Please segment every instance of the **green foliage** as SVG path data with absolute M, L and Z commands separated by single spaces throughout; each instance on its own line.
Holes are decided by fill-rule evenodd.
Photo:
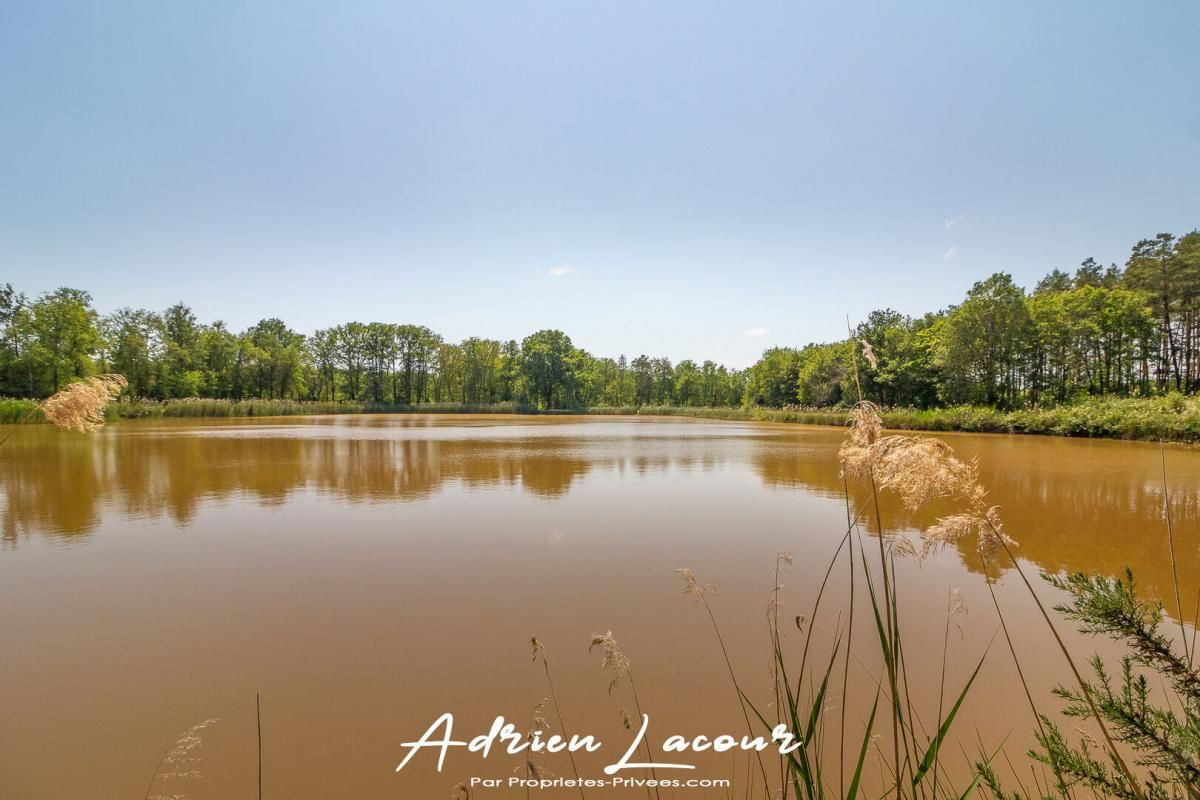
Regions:
M 854 397 L 851 360 L 854 351 L 848 343 L 838 343 L 831 345 L 809 345 L 798 353 L 796 376 L 796 399 L 804 406 L 830 406 L 841 405 L 844 398 Z
M 1200 291 L 1200 232 L 1194 231 L 1178 241 L 1169 233 L 1160 233 L 1152 239 L 1145 239 L 1135 244 L 1126 268 L 1125 279 L 1130 287 L 1146 293 L 1155 316 L 1160 322 L 1159 335 L 1154 345 L 1157 379 L 1160 389 L 1172 384 L 1176 390 L 1186 390 L 1196 387 L 1196 377 L 1193 373 L 1196 304 Z
M 33 422 L 40 422 L 45 420 L 38 410 L 38 401 L 9 398 L 0 398 L 0 424 L 17 424 L 24 421 Z
M 1177 644 L 1160 631 L 1164 612 L 1163 605 L 1138 598 L 1133 574 L 1127 569 L 1123 577 L 1113 579 L 1076 573 L 1045 576 L 1050 583 L 1069 594 L 1069 601 L 1055 608 L 1089 634 L 1106 636 L 1124 645 L 1128 653 L 1122 658 L 1119 675 L 1113 676 L 1099 656 L 1092 658 L 1093 679 L 1076 688 L 1059 687 L 1054 693 L 1063 700 L 1065 717 L 1087 720 L 1097 712 L 1111 730 L 1114 741 L 1130 750 L 1142 772 L 1135 787 L 1122 769 L 1112 746 L 1084 735 L 1077 744 L 1068 740 L 1057 722 L 1042 714 L 1038 736 L 1039 748 L 1031 754 L 1063 776 L 1067 786 L 1088 790 L 1097 796 L 1135 800 L 1194 800 L 1200 793 L 1200 676 L 1192 662 L 1185 634 Z M 992 771 L 983 769 L 984 780 L 998 800 L 1022 800 L 1022 793 L 1006 794 Z
M 522 372 L 529 395 L 539 407 L 548 408 L 563 407 L 569 405 L 577 386 L 576 366 L 579 360 L 568 336 L 560 331 L 552 330 L 543 330 L 529 336 L 522 343 Z
M 976 406 L 959 406 L 932 409 L 886 408 L 881 411 L 885 426 L 892 429 L 992 433 L 1012 433 L 1099 438 L 1146 439 L 1186 442 L 1200 442 L 1200 398 L 1170 394 L 1149 398 L 1128 398 L 1100 397 L 1083 400 L 1068 406 L 1008 411 Z M 846 425 L 847 411 L 843 408 L 793 406 L 779 409 L 762 407 L 740 408 L 693 408 L 673 406 L 644 406 L 636 409 L 630 406 L 624 413 L 636 412 L 645 415 L 693 416 L 706 418 L 842 426 Z M 589 413 L 596 413 L 602 409 L 588 408 Z
M 799 351 L 791 348 L 773 348 L 766 351 L 760 360 L 748 370 L 745 392 L 745 403 L 749 406 L 779 407 L 792 404 L 795 400 L 801 363 Z
M 1011 407 L 1017 403 L 1021 386 L 1020 369 L 1024 352 L 1032 334 L 1032 323 L 1024 292 L 1014 284 L 1010 275 L 998 273 L 972 286 L 965 302 L 950 312 L 941 331 L 936 359 L 945 377 L 941 389 L 941 398 L 950 403 L 971 403 Z
M 665 358 L 638 357 L 632 370 L 626 358 L 598 358 L 573 346 L 561 331 L 539 331 L 521 343 L 472 337 L 454 345 L 423 325 L 351 322 L 303 336 L 278 319 L 265 319 L 239 335 L 221 323 L 200 324 L 188 307 L 178 304 L 161 313 L 124 307 L 101 319 L 91 307 L 88 294 L 65 288 L 31 302 L 8 284 L 0 288 L 0 391 L 17 397 L 44 398 L 70 380 L 98 372 L 117 371 L 129 379 L 128 397 L 159 402 L 196 398 L 233 401 L 258 400 L 341 402 L 395 408 L 437 404 L 483 406 L 505 403 L 551 410 L 647 403 L 732 406 L 740 404 L 744 383 L 741 373 L 707 360 L 702 366 L 688 360 L 674 366 Z M 219 416 L 229 413 L 227 403 L 209 407 Z M 180 413 L 192 414 L 207 406 L 194 404 Z
M 915 320 L 889 309 L 872 312 L 854 331 L 854 338 L 860 343 L 865 340 L 871 344 L 876 361 L 873 365 L 863 357 L 861 346 L 850 349 L 851 355 L 858 360 L 858 371 L 865 395 L 876 399 L 880 405 L 886 406 L 903 404 L 923 408 L 936 405 L 938 401 L 938 375 L 934 358 L 938 332 L 944 318 L 934 314 Z
M 1011 410 L 1072 402 L 1092 396 L 1147 396 L 1172 390 L 1190 394 L 1200 388 L 1200 231 L 1178 238 L 1165 233 L 1134 246 L 1125 270 L 1086 259 L 1072 276 L 1055 269 L 1029 295 L 1004 272 L 975 283 L 961 304 L 915 320 L 891 310 L 874 311 L 853 331 L 854 350 L 839 344 L 771 349 L 750 369 L 745 401 L 747 405 L 782 407 L 796 401 L 805 406 L 849 405 L 858 395 L 853 383 L 855 367 L 864 396 L 880 405 L 922 408 L 968 405 Z M 870 345 L 875 364 L 863 356 L 862 341 Z M 789 398 L 784 388 L 794 381 L 795 395 Z
M 15 307 L 10 316 L 12 331 L 6 331 L 6 339 L 15 343 L 15 363 L 9 373 L 22 376 L 31 388 L 45 387 L 45 394 L 51 394 L 73 380 L 90 374 L 91 355 L 98 350 L 101 342 L 98 325 L 98 316 L 92 308 L 90 294 L 80 290 L 63 288 L 44 294 L 31 304 L 11 293 L 11 287 L 6 287 L 6 294 L 12 294 Z

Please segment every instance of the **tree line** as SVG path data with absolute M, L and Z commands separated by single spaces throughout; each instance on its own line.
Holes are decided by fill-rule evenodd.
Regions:
M 266 319 L 237 334 L 220 321 L 202 325 L 188 306 L 179 303 L 162 312 L 125 308 L 101 316 L 93 307 L 88 292 L 64 287 L 31 300 L 8 284 L 0 288 L 0 394 L 19 397 L 46 397 L 75 379 L 99 372 L 117 372 L 128 378 L 130 396 L 162 400 L 193 397 L 241 399 L 349 400 L 388 405 L 435 403 L 483 404 L 513 402 L 545 408 L 658 405 L 727 406 L 741 403 L 745 373 L 713 362 L 672 361 L 643 355 L 632 359 L 597 357 L 575 346 L 566 334 L 551 329 L 535 332 L 521 341 L 472 338 L 454 344 L 423 325 L 352 322 L 303 335 L 276 318 Z
M 1166 233 L 1137 242 L 1124 266 L 1103 266 L 1090 257 L 1071 273 L 1055 269 L 1029 292 L 1015 284 L 1010 274 L 1000 272 L 974 284 L 961 304 L 917 318 L 889 310 L 874 311 L 853 330 L 851 339 L 835 343 L 771 349 L 748 371 L 744 404 L 766 406 L 847 404 L 858 397 L 858 384 L 866 397 L 884 405 L 924 408 L 968 404 L 1007 409 L 1061 404 L 1096 395 L 1145 396 L 1170 392 L 1195 393 L 1200 387 L 1200 231 L 1177 237 Z
M 931 407 L 970 403 L 1005 408 L 1064 403 L 1089 395 L 1143 395 L 1200 389 L 1200 231 L 1178 237 L 1163 233 L 1135 244 L 1124 267 L 1085 260 L 1072 274 L 1055 269 L 1028 292 L 1003 272 L 974 284 L 961 304 L 916 318 L 887 309 L 872 312 L 844 342 L 768 349 L 754 366 L 740 371 L 716 363 L 648 357 L 600 357 L 578 348 L 563 331 L 541 330 L 517 342 L 472 337 L 455 344 L 422 325 L 351 322 L 304 335 L 271 317 L 237 334 L 220 321 L 205 325 L 181 302 L 161 312 L 126 308 L 101 316 L 86 291 L 64 287 L 31 299 L 8 284 L 0 288 L 0 395 L 45 398 L 72 380 L 102 371 L 125 374 L 132 396 L 161 400 L 187 398 L 352 400 L 387 405 L 520 403 L 543 408 L 602 406 L 828 406 L 848 404 L 862 394 L 884 405 Z

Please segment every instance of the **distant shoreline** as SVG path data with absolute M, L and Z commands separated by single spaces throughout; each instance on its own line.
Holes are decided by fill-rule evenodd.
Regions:
M 1150 398 L 1098 398 L 1058 407 L 1007 411 L 970 406 L 930 409 L 894 408 L 882 410 L 885 426 L 892 429 L 949 432 L 995 433 L 1181 442 L 1200 442 L 1200 399 L 1169 395 Z M 335 402 L 279 400 L 182 399 L 162 401 L 127 401 L 110 404 L 108 411 L 110 421 L 147 418 L 245 418 L 250 417 L 388 413 L 441 414 L 616 415 L 662 416 L 836 426 L 845 426 L 848 412 L 842 408 L 777 408 L 642 406 L 593 407 L 576 409 L 540 409 L 512 402 L 490 404 L 428 403 L 416 405 L 395 405 L 348 401 Z M 0 399 L 0 424 L 13 424 L 27 417 L 37 404 L 31 400 Z M 28 421 L 41 422 L 40 414 L 34 414 Z

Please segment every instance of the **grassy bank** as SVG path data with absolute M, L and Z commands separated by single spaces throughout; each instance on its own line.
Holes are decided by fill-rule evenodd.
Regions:
M 106 415 L 110 421 L 133 419 L 178 418 L 221 418 L 373 413 L 498 413 L 502 414 L 525 413 L 580 413 L 566 411 L 544 412 L 513 403 L 479 404 L 445 403 L 430 403 L 418 405 L 397 405 L 350 401 L 327 402 L 323 401 L 197 399 L 193 398 L 162 401 L 141 400 L 113 402 L 106 408 Z M 0 423 L 8 424 L 22 421 L 45 422 L 35 402 L 31 400 L 0 398 Z
M 963 406 L 935 409 L 892 408 L 881 411 L 885 426 L 889 429 L 999 433 L 1192 442 L 1200 441 L 1200 398 L 1169 395 L 1155 398 L 1101 398 L 1059 407 L 1005 411 L 984 407 Z M 838 408 L 699 408 L 643 407 L 630 413 L 841 426 L 846 423 L 847 410 Z
M 1200 398 L 1169 395 L 1151 398 L 1099 398 L 1059 407 L 1004 411 L 983 407 L 964 406 L 936 409 L 884 408 L 884 424 L 893 429 L 1003 433 L 1200 442 Z M 164 401 L 123 401 L 108 406 L 109 419 L 247 417 L 357 413 L 453 413 L 647 415 L 841 426 L 846 423 L 847 410 L 839 408 L 709 408 L 658 406 L 618 406 L 546 412 L 516 403 L 475 404 L 441 403 L 415 405 L 384 405 L 352 401 L 332 402 L 277 400 L 246 400 L 189 399 Z M 0 399 L 0 423 L 15 423 L 25 418 L 37 405 L 30 400 Z M 42 421 L 40 412 L 33 412 L 30 422 Z

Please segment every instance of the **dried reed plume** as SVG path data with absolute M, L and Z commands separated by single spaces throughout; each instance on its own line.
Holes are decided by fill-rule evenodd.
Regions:
M 695 597 L 699 600 L 707 595 L 716 595 L 716 588 L 710 584 L 701 585 L 696 580 L 694 573 L 689 568 L 678 568 L 673 571 L 684 583 L 684 594 Z
M 629 679 L 631 672 L 631 664 L 610 630 L 604 634 L 592 634 L 589 653 L 595 648 L 600 647 L 603 656 L 602 669 L 610 672 L 610 679 L 608 690 L 610 695 L 622 679 Z
M 962 461 L 945 442 L 932 437 L 900 435 L 882 435 L 882 419 L 876 406 L 868 401 L 861 401 L 850 412 L 850 433 L 839 453 L 846 474 L 851 477 L 873 479 L 879 489 L 889 490 L 898 496 L 909 511 L 915 511 L 938 499 L 949 498 L 965 504 L 962 511 L 942 518 L 922 532 L 920 549 L 904 538 L 895 539 L 893 546 L 898 554 L 921 559 L 936 549 L 975 535 L 980 552 L 985 555 L 1016 543 L 1003 532 L 998 506 L 987 506 L 987 492 L 979 480 L 976 465 Z
M 771 596 L 767 608 L 767 615 L 772 624 L 774 630 L 778 631 L 778 613 L 784 602 L 779 598 L 779 594 L 783 587 L 783 579 L 787 570 L 794 562 L 794 556 L 791 551 L 777 553 L 774 575 L 775 576 L 774 587 L 771 592 Z
M 531 714 L 528 736 L 532 739 L 535 735 L 545 733 L 550 730 L 550 725 L 544 716 L 544 710 L 551 700 L 550 696 L 544 696 L 536 705 Z M 525 762 L 526 778 L 535 780 L 540 779 L 546 774 L 543 768 L 534 760 L 531 749 L 526 756 Z M 526 786 L 526 797 L 530 796 L 529 786 Z M 533 641 L 539 643 L 537 639 L 533 636 Z
M 547 700 L 553 705 L 556 717 L 561 730 L 565 732 L 567 728 L 554 687 L 545 645 L 535 634 L 531 636 L 532 661 L 536 663 L 539 658 L 542 662 L 547 684 L 549 695 L 543 702 L 543 707 Z M 573 752 L 568 749 L 567 753 L 574 775 L 578 780 L 580 776 Z M 578 789 L 581 800 L 587 800 L 580 782 Z M 546 725 L 546 730 L 550 726 Z
M 532 711 L 529 734 L 546 732 L 550 730 L 550 725 L 543 715 L 546 707 L 550 702 L 550 697 L 545 695 L 537 704 Z
M 199 733 L 220 720 L 212 718 L 195 725 L 181 733 L 163 755 L 158 763 L 145 792 L 145 800 L 184 800 L 186 795 L 176 793 L 171 795 L 149 795 L 156 781 L 202 777 L 194 765 L 202 761 L 197 752 L 203 743 Z
M 81 432 L 89 432 L 104 425 L 106 406 L 129 384 L 121 374 L 106 374 L 92 377 L 72 383 L 43 402 L 41 408 L 45 418 L 58 427 Z
M 631 662 L 615 639 L 611 630 L 603 634 L 592 634 L 589 652 L 596 647 L 600 647 L 603 654 L 602 669 L 610 672 L 608 691 L 611 697 L 615 688 L 623 679 L 628 682 L 636 713 L 641 720 L 647 719 L 643 711 L 632 671 Z M 648 742 L 642 741 L 642 748 L 649 763 L 653 761 Z M 661 800 L 661 793 L 657 785 L 654 785 L 654 797 Z M 652 779 L 657 780 L 656 772 L 651 764 L 650 771 Z M 625 720 L 628 721 L 628 714 L 624 714 Z M 648 798 L 650 793 L 647 787 Z
M 878 365 L 877 358 L 873 351 L 872 345 L 865 339 L 858 339 L 862 349 L 862 355 L 869 363 L 872 369 L 877 369 Z
M 922 534 L 926 548 L 933 549 L 956 542 L 971 535 L 978 536 L 978 548 L 982 555 L 989 556 L 1004 547 L 1012 547 L 1017 543 L 1005 534 L 998 514 L 999 508 L 994 506 L 982 511 L 974 510 L 941 518 Z

